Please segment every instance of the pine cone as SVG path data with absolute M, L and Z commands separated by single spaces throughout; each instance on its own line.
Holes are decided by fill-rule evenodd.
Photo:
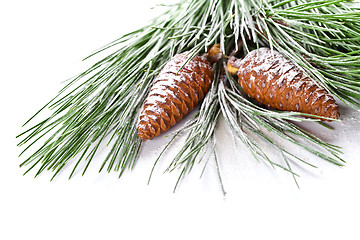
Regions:
M 143 109 L 140 115 L 140 119 L 138 127 L 138 137 L 144 141 L 159 135 L 166 131 L 173 126 L 179 121 L 199 103 L 204 97 L 210 88 L 213 77 L 213 70 L 210 63 L 205 56 L 197 56 L 186 64 L 179 72 L 179 70 L 187 59 L 187 52 L 174 56 L 170 62 L 168 62 L 156 78 L 147 98 L 144 103 Z
M 227 69 L 231 72 L 237 74 L 239 83 L 243 89 L 244 92 L 254 99 L 270 108 L 287 111 L 292 111 L 304 113 L 335 119 L 339 118 L 339 109 L 334 99 L 325 89 L 321 88 L 298 67 L 293 63 L 278 52 L 274 50 L 272 55 L 270 48 L 259 48 L 261 49 L 251 51 L 243 60 L 229 59 Z M 233 69 L 239 69 L 236 71 Z

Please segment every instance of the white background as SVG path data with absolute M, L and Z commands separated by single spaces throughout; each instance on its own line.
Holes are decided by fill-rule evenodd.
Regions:
M 67 169 L 52 182 L 48 182 L 52 174 L 46 173 L 35 179 L 34 172 L 22 177 L 24 170 L 18 167 L 22 160 L 17 157 L 20 151 L 16 146 L 15 136 L 22 131 L 21 124 L 60 90 L 62 81 L 73 76 L 91 64 L 80 60 L 93 51 L 118 37 L 145 24 L 157 12 L 148 10 L 155 1 L 134 1 L 130 2 L 105 0 L 101 1 L 28 1 L 21 0 L 2 2 L 0 12 L 1 34 L 0 40 L 1 98 L 1 108 L 0 225 L 0 239 L 205 239 L 360 239 L 360 199 L 359 195 L 360 169 L 359 133 L 360 113 L 341 105 L 342 123 L 332 123 L 334 132 L 307 123 L 306 127 L 326 140 L 342 147 L 347 164 L 341 168 L 307 156 L 304 158 L 318 165 L 319 169 L 298 168 L 300 189 L 296 187 L 290 175 L 280 170 L 275 171 L 265 164 L 256 162 L 242 150 L 231 143 L 228 130 L 221 123 L 217 131 L 220 155 L 220 163 L 224 186 L 228 194 L 223 197 L 217 176 L 215 164 L 211 161 L 200 179 L 201 165 L 184 180 L 175 194 L 172 191 L 178 172 L 162 174 L 168 163 L 166 158 L 159 164 L 151 184 L 147 186 L 147 178 L 157 154 L 166 141 L 161 138 L 145 144 L 135 169 L 118 179 L 116 173 L 96 173 L 107 149 L 96 157 L 85 176 L 78 174 L 71 180 L 66 180 L 71 168 Z

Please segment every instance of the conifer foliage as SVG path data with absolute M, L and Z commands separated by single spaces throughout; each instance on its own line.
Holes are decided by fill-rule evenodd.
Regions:
M 314 135 L 298 127 L 294 121 L 321 121 L 317 118 L 302 118 L 304 113 L 269 109 L 248 98 L 235 78 L 226 72 L 227 56 L 244 57 L 250 52 L 264 47 L 280 54 L 331 96 L 356 109 L 360 108 L 360 9 L 358 3 L 345 0 L 196 0 L 182 0 L 178 4 L 166 6 L 166 10 L 149 24 L 117 39 L 90 56 L 95 59 L 98 52 L 109 51 L 109 55 L 98 61 L 90 68 L 69 81 L 54 98 L 24 124 L 25 131 L 18 135 L 19 144 L 23 149 L 24 160 L 21 165 L 27 168 L 27 172 L 33 169 L 36 176 L 45 170 L 51 170 L 54 178 L 69 161 L 76 161 L 70 177 L 76 172 L 80 162 L 85 161 L 84 173 L 101 145 L 106 139 L 108 153 L 99 170 L 118 171 L 120 177 L 124 170 L 134 166 L 143 142 L 138 135 L 138 123 L 145 99 L 157 83 L 159 75 L 166 65 L 176 54 L 183 54 L 185 60 L 179 66 L 179 72 L 187 70 L 186 64 L 196 60 L 196 55 L 203 55 L 212 45 L 219 43 L 224 56 L 219 62 L 212 65 L 212 82 L 206 82 L 207 93 L 203 92 L 203 99 L 192 119 L 170 138 L 164 150 L 175 142 L 179 133 L 187 134 L 186 140 L 167 170 L 180 169 L 180 179 L 191 170 L 196 161 L 201 161 L 207 153 L 218 163 L 215 150 L 215 130 L 219 116 L 223 116 L 232 132 L 252 154 L 254 158 L 283 169 L 296 176 L 291 167 L 294 161 L 308 164 L 298 154 L 283 146 L 278 145 L 274 135 L 289 145 L 294 144 L 322 159 L 342 166 L 341 149 L 323 141 Z M 268 144 L 272 150 L 280 153 L 283 158 L 283 164 L 272 160 L 262 144 Z M 37 114 L 45 108 L 51 109 L 51 114 L 40 120 Z M 188 102 L 180 106 L 190 108 L 192 103 Z M 40 147 L 33 147 L 39 141 Z

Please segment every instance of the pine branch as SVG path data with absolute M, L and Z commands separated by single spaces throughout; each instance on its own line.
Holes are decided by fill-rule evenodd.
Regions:
M 70 176 L 74 175 L 81 162 L 86 161 L 84 173 L 94 158 L 102 143 L 106 141 L 110 149 L 100 168 L 109 171 L 118 171 L 120 177 L 127 168 L 133 168 L 141 147 L 141 142 L 137 135 L 136 128 L 139 111 L 156 76 L 167 62 L 177 53 L 189 51 L 189 61 L 197 54 L 205 52 L 213 43 L 220 43 L 223 53 L 227 55 L 234 51 L 246 53 L 254 49 L 264 46 L 275 49 L 291 60 L 313 78 L 317 83 L 347 104 L 355 108 L 360 108 L 360 73 L 358 69 L 360 65 L 360 17 L 359 4 L 343 0 L 264 0 L 260 2 L 252 0 L 232 0 L 228 1 L 214 0 L 184 0 L 178 4 L 167 6 L 163 14 L 153 20 L 149 25 L 125 35 L 103 47 L 86 58 L 94 58 L 102 51 L 113 51 L 108 56 L 97 62 L 87 70 L 67 82 L 58 95 L 49 102 L 23 125 L 28 128 L 18 135 L 19 145 L 25 148 L 21 154 L 31 152 L 20 166 L 28 166 L 27 172 L 38 167 L 36 176 L 46 170 L 54 171 L 54 178 L 74 157 L 78 157 Z M 233 132 L 245 145 L 256 159 L 264 160 L 273 166 L 279 167 L 296 176 L 290 164 L 290 160 L 306 162 L 296 154 L 279 145 L 267 133 L 272 132 L 286 142 L 294 144 L 323 159 L 337 165 L 343 165 L 338 147 L 326 143 L 298 127 L 292 122 L 306 120 L 299 118 L 299 113 L 274 111 L 265 109 L 246 98 L 237 83 L 230 79 L 226 84 L 222 79 L 219 68 L 214 83 L 194 119 L 183 127 L 180 132 L 187 131 L 189 135 L 182 148 L 168 169 L 183 168 L 179 180 L 191 170 L 196 160 L 206 152 L 207 144 L 215 143 L 215 128 L 219 114 L 223 115 Z M 258 145 L 258 138 L 280 152 L 283 157 L 284 164 L 275 163 Z M 47 108 L 51 110 L 51 115 L 35 122 L 37 115 Z M 42 144 L 39 148 L 33 149 L 38 142 Z M 297 138 L 301 139 L 306 143 L 298 143 Z M 305 121 L 318 121 L 312 118 Z M 312 145 L 323 150 L 318 151 Z

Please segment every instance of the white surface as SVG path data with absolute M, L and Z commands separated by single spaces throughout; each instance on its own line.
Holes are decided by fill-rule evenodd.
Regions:
M 97 173 L 103 155 L 99 154 L 84 177 L 79 174 L 68 182 L 67 178 L 70 168 L 50 183 L 50 174 L 45 173 L 37 179 L 33 179 L 34 172 L 22 177 L 24 170 L 17 167 L 22 160 L 16 157 L 21 152 L 16 146 L 15 136 L 21 131 L 20 125 L 60 89 L 60 82 L 78 73 L 90 64 L 79 61 L 91 52 L 127 32 L 143 25 L 151 14 L 148 10 L 154 1 L 134 1 L 124 5 L 123 1 L 63 1 L 56 3 L 45 1 L 20 1 L 2 3 L 0 18 L 1 23 L 1 74 L 2 82 L 1 107 L 2 111 L 0 120 L 2 129 L 0 179 L 1 188 L 0 209 L 0 239 L 197 239 L 360 239 L 359 225 L 360 207 L 359 187 L 360 179 L 359 134 L 360 112 L 342 107 L 343 122 L 334 124 L 335 131 L 321 130 L 320 135 L 331 143 L 342 146 L 347 164 L 342 168 L 318 161 L 319 169 L 309 171 L 298 169 L 302 177 L 298 180 L 302 189 L 297 189 L 290 176 L 279 170 L 274 171 L 264 164 L 259 164 L 233 145 L 223 124 L 218 128 L 219 147 L 222 151 L 220 161 L 224 184 L 228 193 L 226 197 L 222 195 L 214 164 L 210 163 L 200 180 L 201 165 L 185 179 L 176 193 L 171 193 L 178 174 L 161 174 L 168 162 L 164 161 L 160 163 L 150 185 L 146 184 L 148 175 L 157 154 L 165 140 L 159 139 L 146 144 L 134 171 L 128 172 L 120 179 L 113 173 Z

